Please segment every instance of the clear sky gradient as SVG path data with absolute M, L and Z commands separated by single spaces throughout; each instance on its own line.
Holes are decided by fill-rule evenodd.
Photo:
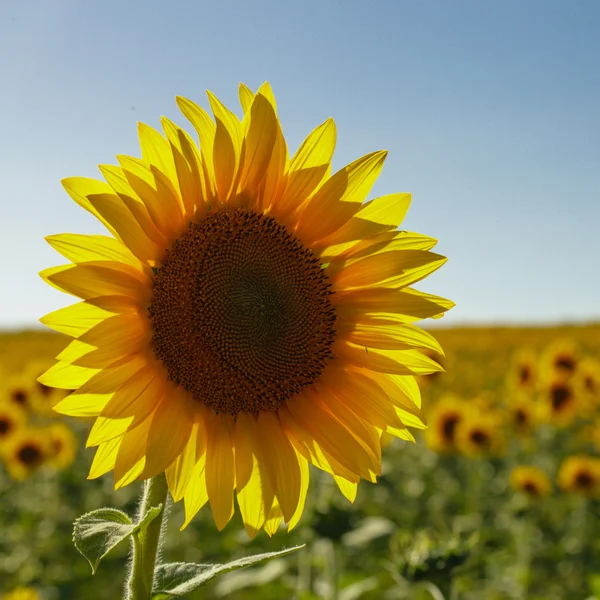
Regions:
M 600 2 L 592 1 L 366 1 L 163 1 L 4 0 L 0 5 L 0 111 L 3 121 L 0 139 L 0 248 L 3 261 L 0 301 L 0 327 L 32 326 L 40 316 L 73 300 L 42 283 L 36 272 L 64 261 L 42 240 L 45 235 L 62 232 L 103 233 L 102 226 L 70 200 L 58 181 L 68 175 L 98 177 L 97 163 L 115 163 L 115 154 L 137 154 L 136 121 L 157 125 L 164 114 L 190 129 L 175 105 L 175 95 L 185 95 L 207 106 L 205 88 L 239 112 L 237 85 L 241 80 L 254 89 L 268 79 L 276 92 L 282 125 L 292 151 L 312 128 L 332 115 L 339 129 L 334 168 L 381 147 L 390 150 L 387 162 L 372 195 L 410 190 L 414 201 L 403 227 L 439 238 L 438 251 L 450 257 L 447 265 L 420 285 L 421 289 L 452 298 L 458 305 L 444 320 L 445 325 L 479 322 L 549 322 L 594 320 L 600 316 L 600 35 Z

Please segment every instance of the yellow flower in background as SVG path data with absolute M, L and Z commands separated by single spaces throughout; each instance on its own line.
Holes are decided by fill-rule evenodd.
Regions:
M 77 438 L 73 431 L 65 423 L 56 422 L 48 426 L 44 429 L 49 440 L 49 457 L 47 463 L 59 469 L 64 469 L 70 466 L 73 462 L 76 456 L 77 446 Z
M 577 345 L 571 340 L 565 339 L 555 341 L 546 348 L 541 357 L 541 368 L 544 379 L 552 379 L 557 375 L 567 378 L 575 374 L 579 361 L 579 353 Z
M 537 382 L 537 364 L 538 360 L 536 355 L 531 349 L 523 348 L 517 351 L 513 356 L 511 364 L 507 377 L 508 389 L 513 390 L 530 392 L 535 389 Z
M 501 420 L 498 414 L 492 411 L 484 412 L 475 409 L 467 412 L 464 419 L 457 425 L 456 432 L 456 445 L 459 451 L 469 457 L 480 457 L 501 454 L 504 448 L 504 440 L 501 428 Z
M 542 391 L 540 401 L 540 411 L 544 420 L 558 426 L 564 427 L 570 425 L 581 412 L 581 403 L 572 381 L 559 376 L 554 378 Z
M 97 418 L 86 444 L 98 447 L 89 476 L 93 478 L 113 470 L 116 487 L 165 472 L 174 501 L 184 498 L 186 523 L 209 501 L 217 527 L 222 530 L 234 513 L 234 489 L 248 535 L 263 528 L 272 535 L 283 518 L 292 528 L 301 516 L 308 486 L 309 462 L 332 474 L 344 495 L 353 501 L 360 477 L 375 482 L 381 466 L 380 436 L 384 431 L 412 441 L 408 427 L 423 427 L 419 390 L 413 377 L 441 370 L 422 350 L 442 351 L 435 338 L 412 324 L 423 318 L 441 316 L 453 303 L 410 287 L 440 267 L 447 259 L 430 251 L 437 241 L 419 234 L 397 230 L 409 206 L 410 194 L 394 194 L 364 202 L 382 168 L 386 152 L 373 152 L 330 175 L 337 130 L 331 118 L 313 130 L 290 160 L 270 86 L 265 83 L 256 94 L 240 85 L 242 121 L 209 92 L 214 118 L 192 101 L 178 97 L 179 107 L 198 132 L 200 147 L 172 121 L 162 118 L 164 135 L 140 123 L 141 159 L 119 155 L 119 166 L 100 166 L 105 181 L 69 177 L 62 183 L 71 197 L 105 225 L 113 237 L 67 234 L 47 237 L 49 243 L 73 263 L 44 271 L 41 276 L 52 285 L 84 300 L 41 319 L 46 325 L 76 338 L 58 357 L 59 362 L 38 380 L 44 385 L 77 390 L 54 406 L 59 414 Z
M 11 438 L 22 428 L 27 424 L 27 415 L 24 410 L 17 405 L 5 402 L 0 404 L 0 454 L 1 456 L 3 449 Z
M 18 587 L 2 596 L 2 600 L 38 600 L 41 598 L 35 588 L 27 587 Z
M 515 434 L 520 437 L 528 437 L 532 432 L 539 419 L 539 408 L 537 403 L 527 394 L 516 392 L 509 396 L 505 404 L 506 420 L 511 435 Z
M 27 428 L 22 428 L 14 435 L 8 439 L 3 451 L 3 456 L 7 470 L 12 478 L 18 481 L 24 480 L 41 466 L 44 464 L 50 453 L 50 450 L 47 437 L 41 429 Z
M 543 470 L 538 467 L 521 465 L 516 467 L 511 471 L 510 478 L 510 483 L 514 490 L 523 493 L 532 498 L 539 499 L 548 495 L 552 490 L 552 484 L 548 476 Z
M 0 401 L 5 401 L 24 410 L 29 410 L 31 407 L 32 382 L 21 374 L 12 374 L 7 377 Z
M 596 498 L 600 497 L 600 458 L 584 455 L 575 455 L 569 457 L 563 461 L 558 473 L 558 485 L 564 490 L 568 492 L 592 498 Z
M 597 408 L 600 403 L 600 361 L 590 357 L 584 357 L 580 363 L 575 378 L 575 385 L 579 396 L 581 396 L 584 406 L 584 410 L 588 413 L 593 413 Z
M 463 400 L 457 398 L 453 396 L 446 396 L 441 399 L 431 410 L 428 416 L 429 427 L 425 432 L 425 440 L 429 448 L 436 452 L 445 453 L 454 451 L 456 448 L 456 430 L 458 425 L 465 417 L 468 409 Z

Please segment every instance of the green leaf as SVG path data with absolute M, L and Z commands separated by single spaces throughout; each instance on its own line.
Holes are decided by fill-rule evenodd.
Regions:
M 91 566 L 94 575 L 102 558 L 115 546 L 132 535 L 144 530 L 160 513 L 162 509 L 162 504 L 157 507 L 152 507 L 143 517 L 138 524 L 134 524 L 126 513 L 113 508 L 103 508 L 85 514 L 74 521 L 73 542 L 78 551 L 87 559 Z
M 113 508 L 103 508 L 83 515 L 74 522 L 73 541 L 76 548 L 90 563 L 93 573 L 95 573 L 100 560 L 116 545 L 131 535 L 135 527 L 131 520 L 126 513 Z
M 167 600 L 171 598 L 185 596 L 206 583 L 218 574 L 252 565 L 264 560 L 285 555 L 304 547 L 302 545 L 275 552 L 260 554 L 239 559 L 226 564 L 169 563 L 160 565 L 156 567 L 152 600 Z

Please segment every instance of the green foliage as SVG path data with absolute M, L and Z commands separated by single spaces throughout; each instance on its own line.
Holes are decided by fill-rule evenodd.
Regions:
M 275 552 L 270 552 L 246 557 L 224 564 L 167 563 L 159 565 L 156 570 L 152 600 L 167 600 L 171 598 L 186 596 L 196 589 L 204 585 L 219 574 L 253 565 L 265 560 L 287 555 L 305 546 L 301 545 Z

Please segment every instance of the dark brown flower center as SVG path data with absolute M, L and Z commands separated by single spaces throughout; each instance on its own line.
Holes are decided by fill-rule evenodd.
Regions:
M 576 364 L 574 358 L 568 355 L 560 355 L 556 357 L 555 362 L 556 367 L 562 370 L 569 372 L 574 372 Z
M 515 421 L 518 426 L 524 426 L 528 424 L 528 415 L 526 411 L 522 408 L 517 408 L 514 414 Z
M 541 492 L 537 484 L 530 480 L 524 483 L 522 487 L 523 491 L 532 496 L 533 496 L 537 497 L 541 495 Z
M 471 441 L 477 446 L 483 448 L 488 447 L 490 441 L 488 433 L 482 430 L 475 429 L 471 432 L 470 437 Z
M 13 423 L 11 419 L 7 417 L 3 416 L 0 416 L 0 437 L 3 437 L 9 434 L 13 427 Z
M 20 448 L 17 454 L 17 457 L 20 462 L 29 467 L 35 466 L 41 462 L 43 456 L 40 448 L 33 444 L 26 444 Z
M 588 489 L 592 487 L 594 482 L 593 476 L 587 471 L 579 471 L 575 478 L 575 484 L 577 488 L 582 489 Z
M 571 393 L 570 389 L 566 386 L 560 385 L 555 385 L 551 390 L 551 399 L 553 410 L 559 412 L 571 399 Z
M 444 420 L 442 426 L 442 432 L 444 437 L 447 442 L 453 442 L 455 437 L 455 433 L 456 427 L 460 420 L 460 417 L 457 415 L 448 415 Z
M 530 381 L 531 377 L 531 371 L 529 367 L 530 366 L 524 365 L 520 367 L 519 374 L 520 381 L 522 384 L 526 384 Z
M 155 272 L 152 301 L 149 310 L 153 326 L 153 343 L 156 355 L 163 361 L 171 378 L 190 392 L 194 398 L 219 412 L 227 412 L 235 416 L 241 411 L 256 413 L 262 410 L 274 410 L 318 379 L 332 354 L 336 315 L 330 300 L 330 284 L 318 258 L 273 218 L 240 208 L 224 208 L 191 225 L 168 252 L 163 264 Z
M 587 376 L 584 380 L 584 385 L 587 391 L 593 393 L 597 392 L 596 391 L 596 383 L 595 379 L 591 376 Z
M 20 405 L 23 405 L 27 403 L 27 393 L 24 389 L 16 388 L 18 389 L 14 389 L 11 393 L 11 397 L 14 402 Z

